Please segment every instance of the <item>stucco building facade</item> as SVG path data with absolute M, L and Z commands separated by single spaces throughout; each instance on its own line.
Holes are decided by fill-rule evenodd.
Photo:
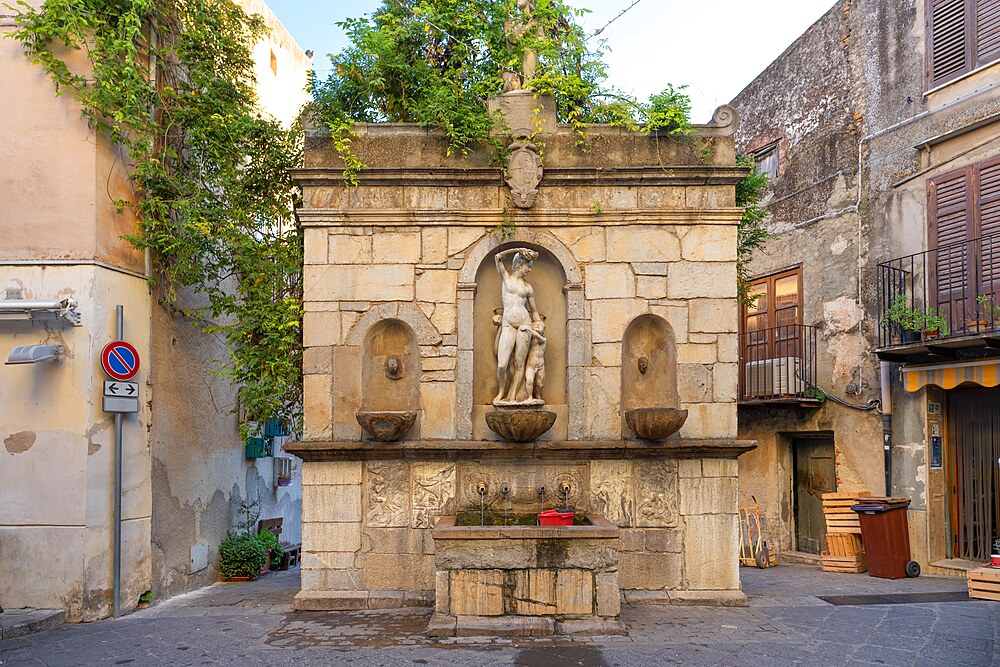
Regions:
M 0 352 L 5 360 L 15 346 L 57 344 L 65 351 L 58 360 L 26 365 L 0 365 L 0 538 L 0 603 L 5 607 L 63 608 L 68 620 L 93 620 L 111 614 L 114 483 L 113 418 L 102 410 L 103 374 L 100 350 L 115 337 L 115 305 L 124 306 L 124 337 L 139 350 L 139 412 L 123 418 L 122 610 L 132 610 L 147 589 L 160 599 L 210 582 L 217 577 L 217 547 L 233 522 L 237 501 L 261 493 L 264 517 L 284 516 L 286 539 L 298 541 L 301 498 L 299 475 L 291 487 L 274 488 L 271 458 L 246 461 L 237 429 L 234 388 L 211 372 L 214 359 L 226 358 L 223 343 L 164 311 L 148 283 L 148 260 L 120 237 L 133 231 L 134 218 L 115 209 L 113 200 L 133 196 L 118 150 L 88 128 L 72 95 L 56 96 L 52 83 L 39 67 L 30 63 L 15 40 L 4 38 L 16 27 L 12 16 L 0 16 L 0 77 L 9 93 L 0 99 L 0 189 L 0 301 L 73 299 L 78 303 L 79 327 L 63 319 L 0 321 Z M 264 14 L 273 31 L 254 51 L 262 106 L 289 123 L 305 100 L 302 91 L 310 61 L 262 2 L 244 2 L 247 11 Z M 82 68 L 82 56 L 70 53 L 69 62 Z
M 741 316 L 740 436 L 759 440 L 759 449 L 742 458 L 740 490 L 744 502 L 755 496 L 768 517 L 771 538 L 780 548 L 816 552 L 825 547 L 819 494 L 827 490 L 911 497 L 909 519 L 913 557 L 932 572 L 955 572 L 962 559 L 979 560 L 997 528 L 997 449 L 991 429 L 971 414 L 1000 410 L 1000 395 L 990 374 L 996 362 L 991 224 L 996 217 L 995 159 L 1000 155 L 999 7 L 990 3 L 873 0 L 837 3 L 732 101 L 744 121 L 737 135 L 737 149 L 754 157 L 773 178 L 766 200 L 772 237 L 752 261 L 756 291 L 766 295 Z M 924 329 L 915 340 L 900 338 L 903 328 Z

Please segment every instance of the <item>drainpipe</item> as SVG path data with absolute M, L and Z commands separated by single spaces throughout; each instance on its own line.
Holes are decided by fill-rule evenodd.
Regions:
M 891 389 L 891 362 L 882 360 L 880 364 L 880 378 L 882 405 L 882 421 L 885 479 L 885 496 L 892 497 L 892 412 Z

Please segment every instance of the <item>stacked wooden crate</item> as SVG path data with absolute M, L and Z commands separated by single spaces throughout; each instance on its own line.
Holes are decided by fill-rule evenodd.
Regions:
M 967 574 L 969 597 L 989 600 L 1000 601 L 1000 569 L 988 566 L 969 570 Z
M 860 524 L 857 513 L 850 509 L 860 498 L 870 496 L 866 491 L 858 493 L 831 493 L 823 494 L 822 498 L 827 531 L 828 551 L 821 553 L 821 566 L 823 571 L 849 573 L 861 573 L 867 571 L 867 564 L 861 538 Z

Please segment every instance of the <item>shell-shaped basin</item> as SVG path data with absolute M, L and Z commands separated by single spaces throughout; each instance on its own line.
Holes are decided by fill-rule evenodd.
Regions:
M 415 423 L 416 411 L 363 411 L 357 413 L 356 417 L 358 422 L 364 430 L 376 440 L 387 442 L 397 441 L 405 435 Z
M 535 440 L 549 430 L 556 420 L 556 413 L 548 410 L 529 408 L 511 408 L 494 410 L 486 413 L 485 418 L 490 429 L 505 440 L 517 442 L 529 442 Z
M 688 411 L 675 408 L 661 407 L 627 410 L 625 414 L 626 421 L 631 429 L 639 438 L 651 440 L 663 440 L 678 432 L 687 419 Z

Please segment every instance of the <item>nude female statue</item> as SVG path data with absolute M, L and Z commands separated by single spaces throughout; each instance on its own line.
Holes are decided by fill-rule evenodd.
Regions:
M 530 331 L 534 323 L 542 319 L 536 308 L 533 288 L 525 279 L 538 255 L 533 249 L 515 248 L 502 251 L 495 255 L 495 265 L 502 282 L 502 297 L 503 309 L 497 343 L 497 368 L 498 394 L 493 401 L 494 405 L 505 404 L 538 404 L 538 400 L 530 396 L 519 402 L 519 395 L 524 387 L 527 360 L 533 337 Z M 507 270 L 503 260 L 513 255 L 511 271 Z

